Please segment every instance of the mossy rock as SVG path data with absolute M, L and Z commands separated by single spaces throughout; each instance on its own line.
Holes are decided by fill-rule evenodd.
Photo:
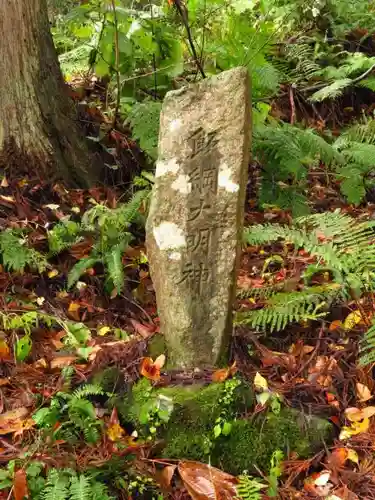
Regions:
M 328 421 L 315 417 L 304 417 L 299 411 L 283 408 L 278 416 L 270 412 L 260 414 L 255 418 L 247 419 L 242 417 L 254 407 L 254 399 L 252 389 L 247 383 L 233 379 L 220 383 L 214 383 L 207 386 L 175 387 L 152 389 L 148 381 L 142 380 L 133 388 L 132 398 L 122 407 L 122 416 L 139 428 L 145 406 L 150 407 L 157 398 L 164 397 L 173 402 L 173 410 L 170 415 L 168 423 L 160 427 L 157 437 L 162 439 L 165 444 L 161 455 L 166 458 L 188 459 L 211 463 L 233 474 L 240 474 L 243 470 L 254 471 L 255 467 L 268 472 L 272 453 L 279 449 L 287 453 L 294 451 L 302 458 L 308 456 L 323 441 L 328 440 L 332 432 L 332 426 Z M 221 435 L 215 438 L 214 429 L 219 418 L 231 424 L 230 434 L 226 436 Z
M 241 419 L 234 422 L 231 433 L 227 438 L 223 437 L 216 443 L 211 462 L 215 465 L 232 474 L 239 474 L 245 470 L 252 472 L 256 471 L 255 467 L 266 472 L 269 470 L 271 454 L 276 450 L 281 450 L 286 454 L 294 452 L 301 458 L 309 456 L 323 442 L 329 439 L 332 433 L 332 425 L 326 420 L 316 417 L 309 417 L 308 429 L 307 434 L 301 423 L 302 417 L 300 412 L 286 408 L 281 411 L 279 415 L 269 413 L 265 416 L 260 415 L 254 420 Z

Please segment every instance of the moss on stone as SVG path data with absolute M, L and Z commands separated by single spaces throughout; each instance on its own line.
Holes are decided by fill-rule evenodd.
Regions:
M 279 448 L 286 453 L 295 452 L 301 457 L 307 456 L 324 440 L 329 439 L 333 427 L 328 421 L 314 417 L 304 417 L 300 411 L 284 408 L 278 416 L 268 412 L 259 414 L 256 418 L 246 419 L 241 417 L 252 409 L 254 403 L 252 389 L 247 383 L 231 380 L 206 386 L 198 385 L 190 387 L 173 387 L 153 389 L 148 381 L 142 380 L 134 387 L 131 403 L 126 406 L 127 418 L 139 427 L 139 417 L 143 406 L 161 395 L 173 401 L 173 410 L 167 424 L 159 428 L 158 438 L 162 438 L 165 444 L 162 454 L 165 458 L 190 459 L 209 462 L 233 474 L 239 474 L 244 470 L 255 471 L 255 466 L 264 471 L 269 469 L 271 454 Z M 214 437 L 214 428 L 219 418 L 233 424 L 229 436 Z

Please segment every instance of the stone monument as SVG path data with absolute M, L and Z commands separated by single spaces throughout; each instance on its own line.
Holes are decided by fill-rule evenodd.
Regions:
M 162 333 L 165 337 L 169 365 L 182 369 L 215 365 L 225 357 L 232 328 L 232 306 L 235 293 L 236 272 L 242 228 L 251 132 L 248 71 L 244 68 L 236 68 L 167 94 L 163 105 L 160 122 L 159 155 L 156 166 L 155 181 L 146 229 L 147 252 L 156 295 Z

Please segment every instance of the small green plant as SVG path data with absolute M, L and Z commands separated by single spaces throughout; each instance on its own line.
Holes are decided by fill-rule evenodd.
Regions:
M 42 272 L 46 269 L 48 265 L 45 257 L 34 249 L 28 247 L 26 238 L 23 231 L 18 229 L 6 229 L 0 232 L 0 257 L 5 268 L 10 271 L 23 272 L 27 266 L 28 267 Z
M 250 476 L 245 472 L 238 477 L 239 482 L 237 486 L 237 491 L 238 495 L 241 500 L 261 500 L 262 497 L 261 490 L 267 487 L 257 479 Z
M 87 347 L 87 343 L 91 338 L 91 333 L 89 328 L 81 322 L 64 321 L 57 317 L 35 310 L 20 314 L 16 313 L 4 313 L 0 312 L 0 325 L 6 331 L 14 331 L 16 340 L 15 345 L 15 356 L 16 360 L 21 362 L 25 360 L 31 352 L 32 344 L 32 335 L 33 329 L 38 328 L 41 324 L 50 328 L 58 326 L 64 330 L 66 334 L 63 339 L 64 343 L 69 350 L 73 350 L 81 357 L 86 359 L 93 348 Z
M 72 287 L 86 270 L 101 262 L 107 270 L 110 291 L 114 288 L 119 292 L 123 289 L 125 278 L 122 260 L 123 253 L 133 238 L 133 234 L 129 231 L 131 223 L 144 222 L 139 213 L 140 206 L 147 200 L 151 189 L 143 189 L 136 192 L 133 197 L 128 203 L 119 205 L 116 209 L 111 209 L 99 203 L 90 209 L 83 215 L 81 223 L 70 224 L 70 221 L 60 222 L 50 231 L 48 237 L 51 253 L 57 253 L 73 245 L 85 234 L 93 237 L 94 243 L 89 255 L 79 260 L 70 271 L 68 277 L 68 287 Z
M 284 458 L 284 453 L 280 450 L 275 450 L 271 456 L 270 465 L 271 465 L 270 469 L 269 478 L 268 476 L 269 484 L 268 495 L 271 497 L 276 497 L 278 493 L 278 480 L 282 473 L 282 461 Z
M 38 410 L 33 416 L 38 427 L 45 430 L 53 439 L 63 439 L 72 443 L 79 441 L 83 437 L 89 443 L 94 443 L 99 440 L 102 423 L 96 416 L 94 404 L 88 399 L 91 396 L 103 395 L 104 393 L 100 386 L 87 384 L 77 389 L 71 394 L 64 392 L 58 392 L 51 400 L 49 406 Z
M 240 380 L 233 378 L 224 382 L 224 392 L 217 403 L 220 405 L 221 410 L 220 415 L 216 418 L 214 427 L 213 432 L 215 439 L 222 435 L 227 437 L 230 433 L 232 428 L 232 423 L 229 414 L 229 410 L 230 410 L 234 400 L 234 393 L 237 387 L 241 384 Z
M 23 466 L 25 470 L 30 497 L 35 500 L 114 500 L 114 497 L 110 496 L 106 485 L 101 482 L 96 480 L 89 474 L 80 474 L 71 469 L 59 469 L 53 468 L 48 470 L 44 463 L 39 461 L 34 460 Z M 15 461 L 11 460 L 6 469 L 0 469 L 0 489 L 11 490 L 13 485 L 15 470 L 22 467 L 22 461 L 19 468 Z

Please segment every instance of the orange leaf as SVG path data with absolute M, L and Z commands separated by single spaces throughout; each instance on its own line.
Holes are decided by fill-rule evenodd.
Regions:
M 114 423 L 109 426 L 107 430 L 107 435 L 110 440 L 114 442 L 120 440 L 125 433 L 124 429 L 118 423 Z
M 343 466 L 345 463 L 348 457 L 348 449 L 344 448 L 337 448 L 332 452 L 327 461 L 330 467 L 330 468 L 335 469 Z
M 332 321 L 329 327 L 329 331 L 334 331 L 338 329 L 343 327 L 342 321 L 338 320 L 334 320 L 336 321 Z
M 7 360 L 11 359 L 10 349 L 9 348 L 5 340 L 4 339 L 0 339 L 0 359 Z
M 230 371 L 229 368 L 225 368 L 217 370 L 212 374 L 212 380 L 215 382 L 222 382 L 226 380 L 229 376 Z
M 186 488 L 193 500 L 227 500 L 237 498 L 237 493 L 236 486 L 239 480 L 235 477 L 209 465 L 193 461 L 184 461 L 179 463 L 178 470 Z
M 26 473 L 23 469 L 19 469 L 19 470 L 15 472 L 14 478 L 13 489 L 14 499 L 17 500 L 24 500 L 24 498 L 29 498 L 28 487 L 27 482 Z
M 169 465 L 165 467 L 164 467 L 160 474 L 158 476 L 158 481 L 162 487 L 166 489 L 170 487 L 173 476 L 177 467 L 177 465 Z
M 230 367 L 217 370 L 212 374 L 212 380 L 215 382 L 221 382 L 225 381 L 228 377 L 235 374 L 237 370 L 236 364 L 235 360 L 232 365 Z
M 161 375 L 160 374 L 160 367 L 156 365 L 150 357 L 147 357 L 142 360 L 140 371 L 141 375 L 150 380 L 156 381 L 160 380 Z

